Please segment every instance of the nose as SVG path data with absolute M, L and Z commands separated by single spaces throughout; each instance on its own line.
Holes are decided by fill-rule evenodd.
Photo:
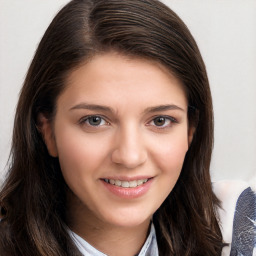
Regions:
M 116 140 L 115 147 L 112 153 L 112 162 L 119 164 L 126 168 L 131 169 L 133 169 L 141 165 L 146 162 L 147 158 L 147 151 L 145 146 L 143 142 L 142 134 L 138 131 L 138 129 L 130 127 L 131 128 L 122 129 L 124 130 L 118 132 L 120 133 L 115 138 Z

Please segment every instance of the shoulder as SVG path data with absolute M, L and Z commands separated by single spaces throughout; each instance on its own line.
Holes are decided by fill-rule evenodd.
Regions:
M 214 192 L 221 202 L 221 208 L 218 209 L 220 226 L 221 228 L 224 241 L 230 244 L 229 247 L 224 249 L 225 253 L 221 255 L 238 255 L 235 253 L 242 252 L 244 253 L 239 255 L 252 255 L 253 250 L 256 245 L 256 240 L 255 236 L 256 230 L 256 194 L 252 190 L 250 186 L 246 182 L 240 181 L 231 181 L 223 180 L 225 181 L 213 182 L 213 188 Z

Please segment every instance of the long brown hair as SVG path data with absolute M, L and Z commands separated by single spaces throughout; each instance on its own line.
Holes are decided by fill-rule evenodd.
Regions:
M 215 255 L 220 255 L 223 246 L 221 233 L 216 216 L 218 201 L 212 191 L 209 169 L 213 142 L 213 119 L 211 95 L 205 66 L 195 41 L 184 23 L 174 12 L 157 0 L 73 0 L 58 13 L 43 36 L 27 74 L 20 96 L 15 117 L 10 167 L 7 179 L 0 193 L 3 219 L 0 223 L 0 256 L 13 255 L 53 256 L 80 255 L 69 236 L 65 214 L 66 208 L 65 192 L 67 188 L 62 176 L 58 160 L 49 155 L 43 140 L 37 128 L 38 113 L 44 113 L 49 119 L 54 118 L 56 100 L 65 87 L 65 79 L 71 71 L 97 54 L 111 50 L 133 57 L 139 57 L 160 62 L 181 81 L 187 94 L 189 105 L 189 121 L 197 127 L 194 137 L 186 156 L 179 180 L 173 190 L 162 205 L 153 216 L 160 255 Z

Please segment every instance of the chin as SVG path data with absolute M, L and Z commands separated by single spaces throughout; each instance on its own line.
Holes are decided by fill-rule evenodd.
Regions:
M 152 214 L 145 214 L 145 211 L 141 210 L 141 212 L 138 212 L 138 210 L 136 211 L 122 212 L 118 212 L 118 211 L 113 215 L 114 214 L 109 215 L 105 215 L 105 222 L 106 222 L 114 226 L 119 227 L 128 228 L 137 227 L 141 225 L 149 224 L 152 217 Z

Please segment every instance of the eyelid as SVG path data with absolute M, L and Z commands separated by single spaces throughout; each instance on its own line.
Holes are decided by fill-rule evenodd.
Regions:
M 156 115 L 152 117 L 151 117 L 149 121 L 147 123 L 146 121 L 146 126 L 150 126 L 151 124 L 149 124 L 155 120 L 153 119 L 160 118 L 164 118 L 170 121 L 171 123 L 171 125 L 169 126 L 162 126 L 152 125 L 158 129 L 162 129 L 170 127 L 174 124 L 177 123 L 179 123 L 177 119 L 172 116 L 166 115 Z M 103 125 L 110 125 L 110 122 L 106 116 L 99 114 L 92 114 L 84 116 L 78 120 L 78 124 L 83 124 L 90 118 L 95 117 L 99 117 L 105 121 L 107 123 Z M 93 126 L 88 124 L 88 126 L 95 127 L 97 127 L 97 126 Z M 99 126 L 104 126 L 102 125 L 98 125 L 99 128 Z
M 171 116 L 167 115 L 156 115 L 152 117 L 151 117 L 150 121 L 145 124 L 148 126 L 150 126 L 150 123 L 154 121 L 157 118 L 163 118 L 168 119 L 171 123 L 171 125 L 167 126 L 162 126 L 152 125 L 154 128 L 159 129 L 163 129 L 171 127 L 174 124 L 179 123 L 177 119 Z
M 78 123 L 81 124 L 85 124 L 86 121 L 90 118 L 95 117 L 99 117 L 105 121 L 107 125 L 110 125 L 110 123 L 106 117 L 102 115 L 96 114 L 90 114 L 92 115 L 83 116 L 83 117 L 79 119 Z M 92 126 L 88 124 L 88 126 L 94 127 L 98 127 L 96 126 Z M 98 125 L 101 126 L 103 125 Z

